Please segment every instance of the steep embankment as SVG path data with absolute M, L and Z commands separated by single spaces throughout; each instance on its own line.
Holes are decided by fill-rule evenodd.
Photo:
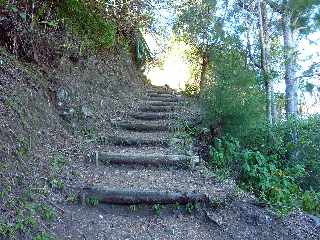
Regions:
M 35 236 L 39 230 L 46 231 L 42 224 L 29 227 L 30 223 L 18 224 L 18 215 L 23 222 L 32 214 L 31 220 L 37 222 L 42 222 L 40 209 L 36 214 L 31 213 L 28 200 L 33 200 L 32 209 L 36 209 L 38 205 L 46 208 L 49 204 L 44 199 L 57 188 L 64 188 L 63 176 L 59 173 L 61 169 L 70 165 L 69 154 L 89 145 L 92 140 L 98 138 L 98 133 L 105 134 L 111 129 L 111 120 L 124 114 L 144 88 L 142 75 L 131 61 L 131 56 L 123 50 L 110 50 L 99 56 L 81 57 L 75 60 L 68 51 L 64 52 L 61 57 L 57 60 L 58 64 L 55 68 L 45 68 L 18 60 L 4 49 L 0 47 L 0 205 L 0 236 L 18 236 L 22 240 L 22 235 Z

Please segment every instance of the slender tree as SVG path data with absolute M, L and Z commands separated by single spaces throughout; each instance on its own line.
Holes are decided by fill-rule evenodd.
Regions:
M 286 85 L 286 113 L 287 119 L 297 117 L 298 113 L 298 83 L 296 75 L 297 49 L 296 47 L 298 36 L 301 34 L 307 33 L 311 30 L 310 26 L 310 22 L 312 22 L 313 13 L 320 4 L 320 0 L 282 0 L 280 3 L 272 0 L 267 0 L 267 2 L 271 7 L 275 11 L 281 14 L 282 31 L 284 48 L 285 70 L 285 75 L 284 77 Z
M 259 20 L 259 32 L 261 55 L 260 60 L 261 58 L 261 68 L 265 86 L 266 96 L 266 109 L 267 121 L 269 125 L 272 125 L 274 121 L 272 111 L 274 103 L 273 83 L 270 74 L 270 44 L 268 24 L 268 19 L 267 6 L 265 0 L 258 0 L 257 4 Z
M 174 29 L 176 34 L 183 39 L 183 40 L 196 49 L 195 53 L 200 60 L 200 66 L 199 81 L 200 89 L 204 89 L 206 83 L 207 73 L 210 63 L 210 47 L 216 39 L 215 34 L 216 28 L 215 30 L 216 23 L 215 19 L 216 6 L 217 2 L 214 0 L 198 0 L 200 1 L 184 0 L 186 1 L 177 2 L 175 6 L 177 10 L 177 20 Z
M 268 125 L 271 126 L 274 122 L 276 117 L 275 110 L 275 100 L 274 96 L 273 81 L 271 75 L 270 44 L 271 40 L 269 27 L 270 23 L 268 16 L 268 12 L 267 5 L 265 0 L 257 0 L 249 2 L 239 0 L 237 3 L 241 8 L 244 12 L 245 17 L 244 23 L 246 31 L 245 35 L 247 40 L 247 51 L 248 59 L 252 62 L 254 67 L 258 69 L 261 73 L 265 89 L 266 99 L 266 117 Z M 251 36 L 259 38 L 259 54 L 255 54 L 258 56 L 253 56 L 251 42 Z M 258 26 L 259 30 L 256 34 L 252 34 L 249 25 L 250 20 L 252 23 L 253 18 Z

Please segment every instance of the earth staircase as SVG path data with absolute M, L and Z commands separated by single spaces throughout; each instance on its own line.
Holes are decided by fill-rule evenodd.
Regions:
M 115 187 L 111 187 L 102 182 L 81 188 L 80 197 L 84 203 L 89 199 L 95 199 L 100 203 L 120 205 L 130 205 L 143 204 L 150 205 L 159 204 L 164 205 L 169 204 L 210 203 L 210 195 L 206 191 L 201 191 L 200 187 L 195 187 L 194 182 L 202 183 L 197 177 L 189 179 L 180 186 L 177 182 L 180 171 L 192 171 L 196 166 L 200 164 L 199 157 L 193 154 L 178 154 L 174 151 L 170 150 L 172 146 L 172 136 L 176 126 L 176 120 L 180 114 L 181 105 L 183 105 L 184 99 L 172 90 L 159 87 L 154 87 L 148 90 L 137 111 L 129 113 L 129 119 L 123 120 L 112 120 L 111 122 L 113 127 L 126 132 L 126 136 L 111 135 L 102 141 L 116 147 L 111 151 L 97 151 L 90 155 L 90 159 L 98 166 L 105 165 L 111 166 L 115 169 L 131 168 L 135 169 L 137 166 L 151 171 L 155 171 L 155 175 L 160 174 L 158 178 L 164 178 L 165 184 L 159 183 L 159 179 L 156 179 L 151 175 L 150 179 L 145 179 L 147 184 L 143 186 L 132 184 L 135 177 L 139 179 L 139 168 L 135 172 L 135 176 L 127 179 L 124 177 L 122 186 Z M 152 185 L 157 181 L 157 188 Z

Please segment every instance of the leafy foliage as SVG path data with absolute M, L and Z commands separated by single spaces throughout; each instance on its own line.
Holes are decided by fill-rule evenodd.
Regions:
M 95 197 L 87 197 L 85 201 L 88 206 L 95 207 L 99 204 L 99 199 L 98 199 Z
M 209 149 L 209 153 L 210 157 L 209 161 L 210 165 L 217 169 L 226 168 L 226 166 L 230 166 L 230 164 L 234 161 L 239 158 L 240 147 L 239 142 L 238 140 L 230 136 L 223 136 L 225 137 L 215 139 Z
M 285 122 L 280 122 L 271 129 L 266 126 L 262 126 L 252 129 L 249 133 L 241 139 L 242 147 L 240 146 L 239 141 L 229 136 L 214 140 L 210 148 L 210 156 L 209 163 L 217 171 L 221 169 L 232 173 L 237 176 L 236 172 L 241 172 L 238 178 L 239 184 L 249 190 L 253 191 L 264 201 L 270 204 L 283 213 L 290 211 L 292 208 L 299 207 L 308 212 L 319 214 L 320 206 L 319 190 L 320 172 L 319 146 L 320 142 L 320 134 L 318 128 L 320 119 L 318 115 L 309 118 L 289 123 Z M 287 140 L 293 128 L 297 129 L 299 140 L 295 146 Z M 292 148 L 296 149 L 298 154 L 298 160 L 292 163 L 288 160 L 288 153 Z M 266 137 L 271 133 L 272 142 Z
M 192 74 L 195 78 L 194 80 L 203 88 L 208 78 L 208 70 L 211 59 L 209 57 L 212 46 L 218 45 L 220 35 L 223 35 L 222 25 L 218 18 L 214 17 L 216 13 L 216 9 L 217 1 L 213 0 L 196 1 L 184 0 L 176 3 L 177 18 L 174 27 L 174 31 L 178 39 L 188 44 L 192 48 L 189 52 L 188 59 L 192 63 Z
M 14 218 L 6 220 L 1 219 L 0 224 L 0 239 L 16 239 L 24 234 L 30 236 L 36 236 L 32 239 L 53 239 L 44 233 L 35 235 L 38 229 L 39 231 L 39 217 L 46 221 L 52 221 L 55 216 L 54 210 L 49 207 L 44 203 L 38 204 L 30 201 L 32 193 L 28 191 L 18 198 L 8 201 L 9 206 L 15 214 Z M 43 235 L 49 238 L 38 238 Z
M 135 52 L 134 53 L 136 62 L 139 67 L 143 66 L 146 62 L 151 60 L 152 59 L 151 52 L 147 43 L 144 37 L 141 32 L 142 31 L 136 31 L 137 33 L 135 34 L 134 43 L 134 48 Z
M 161 210 L 163 207 L 163 206 L 159 204 L 156 204 L 152 206 L 152 208 L 156 216 L 160 216 Z
M 41 233 L 39 234 L 35 237 L 34 236 L 33 240 L 53 240 L 55 239 L 46 233 Z
M 290 210 L 294 205 L 300 190 L 295 178 L 304 174 L 304 167 L 298 165 L 293 168 L 284 168 L 279 160 L 276 156 L 266 156 L 257 151 L 246 150 L 243 155 L 243 160 L 241 180 L 246 186 L 246 188 L 253 189 L 261 199 L 271 204 L 284 212 Z
M 58 11 L 58 16 L 66 21 L 69 25 L 74 33 L 80 35 L 83 39 L 87 39 L 94 44 L 95 47 L 110 47 L 114 44 L 116 32 L 116 28 L 114 23 L 105 19 L 99 11 L 99 5 L 95 2 L 98 6 L 98 7 L 90 5 L 90 2 L 74 0 L 65 0 L 59 4 Z
M 280 121 L 273 127 L 271 132 L 266 126 L 260 126 L 251 130 L 249 134 L 243 138 L 242 142 L 246 148 L 259 149 L 264 155 L 275 155 L 288 166 L 293 166 L 299 164 L 303 165 L 305 168 L 306 174 L 298 179 L 300 185 L 303 189 L 308 190 L 311 188 L 318 191 L 320 190 L 319 186 L 320 182 L 320 151 L 319 147 L 320 141 L 320 133 L 319 131 L 320 117 L 317 115 L 306 118 L 302 118 L 287 122 L 285 121 Z M 293 162 L 288 160 L 288 153 L 293 150 L 297 151 L 297 157 Z M 296 143 L 292 143 L 289 139 L 294 129 L 297 132 L 298 138 Z M 267 139 L 268 131 L 271 136 L 271 141 Z
M 214 40 L 215 38 L 215 32 L 213 18 L 215 11 L 216 1 L 209 0 L 199 1 L 194 1 L 186 0 L 176 4 L 178 18 L 175 24 L 174 29 L 178 36 L 191 45 L 195 45 L 197 49 L 202 49 L 206 47 L 206 44 Z
M 212 69 L 212 73 L 213 77 L 212 81 L 202 95 L 203 109 L 205 120 L 212 125 L 222 125 L 225 133 L 229 133 L 235 136 L 241 136 L 257 123 L 263 119 L 264 113 L 264 99 L 263 94 L 256 84 L 256 80 L 255 73 L 246 66 L 243 52 L 239 48 L 235 39 L 227 38 L 223 47 L 214 48 L 211 55 L 213 64 Z M 214 124 L 212 122 L 214 119 Z
M 200 91 L 199 86 L 197 84 L 193 83 L 186 83 L 184 91 L 181 92 L 184 94 L 184 95 L 189 97 L 197 95 Z

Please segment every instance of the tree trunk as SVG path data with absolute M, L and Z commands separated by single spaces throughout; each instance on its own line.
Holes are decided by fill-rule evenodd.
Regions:
M 270 68 L 269 64 L 270 54 L 270 49 L 268 29 L 267 9 L 266 4 L 264 0 L 259 0 L 258 3 L 259 25 L 260 35 L 261 53 L 261 68 L 264 82 L 265 86 L 266 96 L 266 116 L 268 125 L 272 125 L 274 121 L 272 113 L 272 111 L 274 103 L 274 98 L 272 81 L 270 78 Z
M 154 138 L 152 139 L 140 137 L 129 137 L 131 136 L 125 137 L 113 136 L 107 139 L 101 139 L 101 142 L 104 143 L 111 143 L 115 145 L 124 146 L 164 146 L 168 147 L 170 143 L 170 140 L 165 138 Z
M 295 61 L 294 50 L 295 48 L 291 23 L 291 15 L 288 2 L 284 0 L 283 7 L 284 7 L 282 15 L 282 21 L 284 45 L 285 72 L 286 96 L 286 116 L 287 120 L 291 120 L 295 121 L 298 114 L 298 105 L 297 98 L 298 100 L 297 91 L 297 81 L 295 77 Z M 296 144 L 298 140 L 297 130 L 294 125 L 292 129 L 288 135 L 288 139 L 292 144 Z M 298 152 L 296 148 L 295 148 L 288 152 L 288 157 L 290 161 L 294 164 L 298 157 Z
M 205 86 L 206 82 L 206 75 L 208 67 L 208 59 L 207 52 L 204 52 L 202 56 L 201 70 L 200 81 L 200 90 L 203 90 Z
M 277 98 L 274 92 L 274 86 L 272 82 L 271 83 L 272 90 L 273 96 L 272 112 L 272 116 L 273 122 L 274 124 L 275 122 L 278 118 L 277 100 Z
M 170 106 L 154 106 L 151 105 L 147 106 L 143 106 L 139 108 L 140 111 L 145 112 L 154 112 L 158 113 L 162 112 L 160 113 L 167 112 L 172 112 L 176 110 L 176 107 L 174 105 Z
M 164 112 L 165 113 L 147 112 L 134 112 L 136 113 L 131 113 L 130 116 L 135 119 L 142 120 L 152 121 L 156 120 L 173 119 L 177 117 L 179 115 L 175 114 L 172 114 Z M 151 105 L 154 106 L 163 106 L 161 105 Z
M 284 46 L 285 69 L 286 98 L 286 115 L 287 119 L 291 118 L 291 117 L 295 118 L 298 112 L 297 101 L 297 81 L 295 77 L 295 71 L 294 67 L 295 63 L 294 52 L 294 46 L 293 33 L 291 27 L 291 18 L 288 4 L 286 4 L 284 9 L 282 18 Z

